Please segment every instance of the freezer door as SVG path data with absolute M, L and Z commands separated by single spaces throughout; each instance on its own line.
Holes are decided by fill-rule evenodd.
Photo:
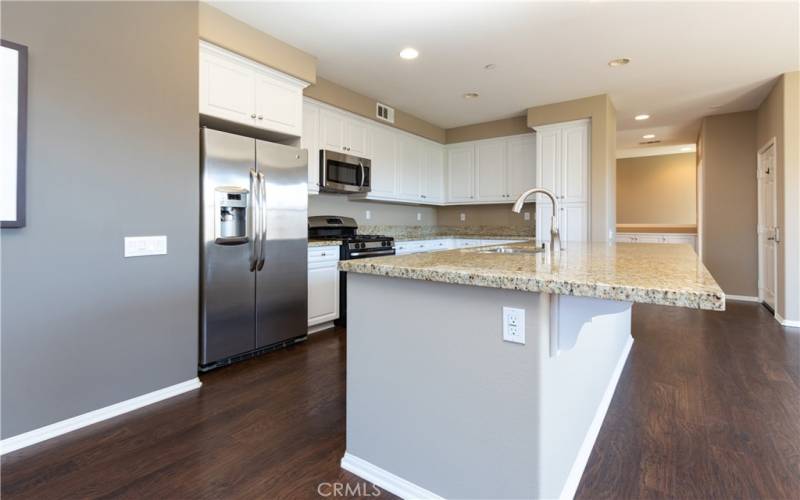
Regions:
M 256 158 L 259 172 L 262 176 L 264 217 L 264 243 L 256 278 L 256 346 L 262 347 L 295 337 L 305 336 L 307 330 L 307 151 L 277 144 L 260 141 L 256 141 Z
M 200 365 L 205 365 L 255 349 L 255 272 L 251 272 L 251 260 L 254 256 L 253 225 L 254 220 L 253 195 L 255 176 L 255 145 L 254 139 L 203 128 L 201 132 L 201 269 Z M 229 204 L 234 210 L 243 195 L 247 200 L 244 225 L 244 239 L 232 238 L 227 229 L 221 230 L 221 219 L 229 223 L 232 215 L 226 206 L 221 206 L 220 194 L 234 197 Z

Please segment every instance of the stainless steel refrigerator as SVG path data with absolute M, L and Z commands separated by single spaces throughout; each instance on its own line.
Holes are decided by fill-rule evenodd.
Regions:
M 290 343 L 307 335 L 307 152 L 301 149 L 205 128 L 201 128 L 201 238 L 200 261 L 201 267 L 200 370 L 207 370 Z

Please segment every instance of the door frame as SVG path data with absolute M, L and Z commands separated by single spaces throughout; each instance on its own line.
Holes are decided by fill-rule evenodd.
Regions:
M 757 279 L 758 297 L 759 301 L 764 303 L 764 297 L 762 291 L 763 287 L 762 285 L 764 277 L 762 274 L 764 257 L 762 251 L 762 245 L 758 231 L 762 213 L 761 181 L 759 175 L 762 165 L 762 156 L 770 147 L 774 147 L 775 163 L 774 168 L 777 168 L 777 142 L 776 137 L 772 136 L 763 146 L 758 149 L 756 161 L 757 171 L 756 170 L 757 182 L 757 225 L 756 230 L 758 261 Z M 778 282 L 778 253 L 776 248 L 773 261 L 774 269 L 774 281 L 775 285 L 774 294 L 774 305 L 767 305 L 773 308 L 773 312 L 777 311 L 779 291 L 777 284 Z M 776 226 L 778 213 L 777 208 L 777 178 L 773 185 L 773 200 Z M 776 245 L 780 242 L 775 242 Z

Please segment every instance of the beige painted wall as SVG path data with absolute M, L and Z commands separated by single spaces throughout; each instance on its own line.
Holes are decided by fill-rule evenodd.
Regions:
M 435 207 L 384 203 L 371 201 L 352 201 L 342 194 L 321 194 L 309 196 L 308 215 L 336 215 L 354 217 L 359 225 L 437 225 L 437 208 Z M 366 210 L 371 211 L 371 219 L 366 220 Z M 421 220 L 417 220 L 417 213 L 421 214 Z
M 696 224 L 696 159 L 694 153 L 676 154 L 617 159 L 617 174 L 616 204 L 618 224 L 659 224 L 692 225 Z
M 778 246 L 777 313 L 786 319 L 800 321 L 800 72 L 786 73 L 778 78 L 772 90 L 757 111 L 756 147 L 760 149 L 774 138 L 776 142 L 778 226 L 782 232 L 782 241 Z
M 316 69 L 316 58 L 261 31 L 205 3 L 200 2 L 198 16 L 198 33 L 200 38 L 251 59 L 310 83 L 317 82 Z
M 527 123 L 528 127 L 587 118 L 591 118 L 591 154 L 590 177 L 591 186 L 590 193 L 590 233 L 592 241 L 606 241 L 614 237 L 616 230 L 616 111 L 607 94 L 595 96 L 530 108 L 527 112 Z
M 446 144 L 463 142 L 500 137 L 529 133 L 532 131 L 528 128 L 526 115 L 521 116 L 448 129 L 446 131 Z
M 726 294 L 757 296 L 757 243 L 756 238 L 757 204 L 756 165 L 756 111 L 707 116 L 703 121 L 698 151 L 703 163 L 702 197 L 703 201 L 702 228 L 703 262 Z
M 375 117 L 376 107 L 376 100 L 353 91 L 325 79 L 318 78 L 316 84 L 308 87 L 303 91 L 306 96 L 373 120 L 378 121 Z M 396 109 L 394 127 L 440 143 L 445 143 L 445 130 L 432 124 L 404 112 Z M 381 121 L 380 123 L 391 125 Z
M 513 213 L 511 209 L 513 204 L 449 206 L 438 208 L 438 225 L 443 226 L 497 226 L 528 227 L 533 235 L 535 215 L 535 208 L 534 203 L 526 203 L 521 214 Z M 524 212 L 530 213 L 530 221 L 524 221 Z M 461 221 L 459 216 L 465 213 L 465 221 Z

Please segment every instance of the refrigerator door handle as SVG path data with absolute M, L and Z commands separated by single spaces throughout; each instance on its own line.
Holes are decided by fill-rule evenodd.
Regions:
M 259 236 L 260 232 L 259 221 L 260 217 L 259 200 L 259 185 L 257 179 L 257 173 L 252 169 L 250 169 L 250 186 L 251 212 L 252 248 L 250 262 L 250 272 L 255 271 L 257 266 L 260 252 L 260 241 Z
M 260 246 L 258 263 L 257 268 L 258 271 L 262 270 L 265 262 L 265 253 L 267 224 L 266 197 L 265 175 L 260 172 L 256 175 L 258 176 L 259 192 L 259 207 L 261 223 L 260 224 L 260 238 L 261 242 Z

